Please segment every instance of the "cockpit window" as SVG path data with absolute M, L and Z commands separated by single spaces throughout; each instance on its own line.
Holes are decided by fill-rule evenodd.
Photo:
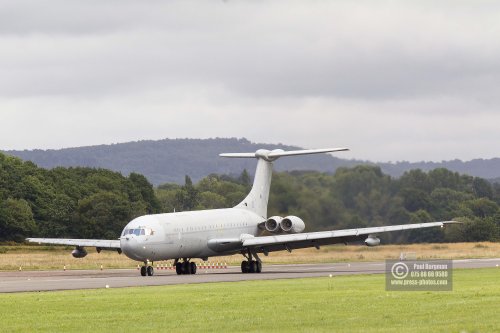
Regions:
M 122 234 L 122 236 L 134 234 L 137 236 L 142 236 L 146 235 L 149 236 L 154 234 L 154 232 L 152 229 L 148 228 L 144 228 L 140 227 L 141 228 L 131 229 L 125 229 Z

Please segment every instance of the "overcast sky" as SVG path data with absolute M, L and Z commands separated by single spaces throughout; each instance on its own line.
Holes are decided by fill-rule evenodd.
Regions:
M 245 137 L 254 142 L 291 144 L 311 148 L 346 146 L 353 150 L 340 156 L 378 161 L 463 159 L 500 157 L 500 1 L 259 1 L 85 0 L 16 0 L 0 2 L 0 149 L 58 148 L 147 139 L 178 138 Z

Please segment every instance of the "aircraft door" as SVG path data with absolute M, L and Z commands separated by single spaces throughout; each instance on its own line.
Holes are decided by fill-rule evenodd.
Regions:
M 181 234 L 180 230 L 175 229 L 172 225 L 167 224 L 164 228 L 165 232 L 164 247 L 168 256 L 174 258 L 178 258 L 179 256 L 181 241 Z

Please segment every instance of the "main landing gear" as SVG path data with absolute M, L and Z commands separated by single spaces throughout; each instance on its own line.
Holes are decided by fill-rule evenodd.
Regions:
M 177 275 L 185 275 L 196 274 L 197 270 L 197 266 L 194 262 L 190 262 L 187 258 L 184 258 L 182 263 L 178 261 L 180 259 L 176 259 L 174 263 L 176 270 Z
M 241 269 L 242 273 L 261 273 L 262 271 L 262 263 L 260 259 L 256 253 L 252 253 L 249 249 L 246 255 L 243 251 L 243 255 L 247 260 L 242 261 L 241 265 Z M 255 257 L 255 260 L 252 258 Z
M 145 261 L 144 266 L 142 266 L 140 270 L 141 276 L 153 276 L 154 274 L 154 270 L 153 266 L 148 265 L 148 262 L 146 262 Z

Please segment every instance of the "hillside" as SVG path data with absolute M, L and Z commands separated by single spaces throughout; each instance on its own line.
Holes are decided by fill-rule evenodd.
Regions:
M 45 168 L 53 168 L 59 166 L 67 167 L 74 166 L 107 168 L 119 172 L 125 175 L 135 172 L 145 175 L 154 185 L 172 182 L 182 183 L 186 174 L 190 176 L 195 182 L 212 173 L 238 175 L 245 168 L 253 172 L 255 165 L 255 161 L 245 159 L 241 160 L 234 159 L 229 160 L 218 157 L 219 152 L 253 152 L 260 148 L 273 149 L 300 149 L 296 147 L 279 144 L 267 144 L 253 143 L 245 139 L 227 138 L 216 138 L 214 139 L 167 139 L 155 141 L 143 141 L 55 150 L 42 150 L 6 151 L 6 153 L 34 163 Z M 383 172 L 394 177 L 399 177 L 405 172 L 412 169 L 420 169 L 427 171 L 439 168 L 444 168 L 464 174 L 490 179 L 500 177 L 500 158 L 486 160 L 479 159 L 466 162 L 458 160 L 439 162 L 427 162 L 411 163 L 407 162 L 389 163 L 378 163 Z M 281 159 L 276 165 L 276 171 L 307 170 L 313 170 L 323 172 L 333 172 L 339 167 L 351 167 L 363 164 L 375 164 L 367 161 L 341 159 L 343 154 L 338 152 L 337 157 L 326 155 L 314 155 L 289 159 Z
M 6 153 L 34 163 L 41 167 L 47 168 L 76 166 L 104 168 L 120 172 L 125 175 L 135 172 L 145 175 L 149 181 L 156 185 L 167 183 L 183 183 L 185 175 L 189 175 L 195 182 L 212 173 L 238 175 L 245 168 L 252 172 L 255 167 L 255 161 L 250 159 L 225 159 L 217 156 L 222 152 L 253 152 L 260 148 L 271 149 L 300 149 L 296 147 L 277 144 L 256 144 L 244 139 L 218 139 L 168 139 L 156 141 L 143 141 L 56 150 L 8 151 Z M 326 155 L 316 155 L 282 160 L 276 164 L 276 170 L 280 171 L 295 170 L 314 170 L 326 172 L 332 172 L 341 166 L 349 166 L 355 163 Z

